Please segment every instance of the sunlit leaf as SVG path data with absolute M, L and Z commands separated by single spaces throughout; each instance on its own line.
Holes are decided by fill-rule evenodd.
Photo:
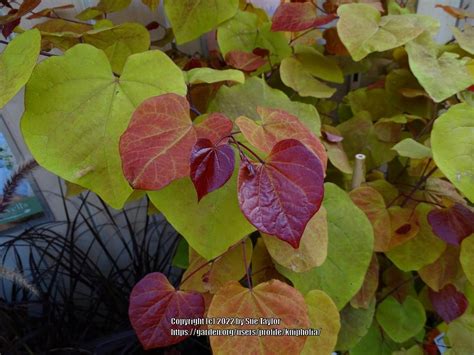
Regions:
M 220 50 L 225 57 L 230 51 L 236 51 L 251 52 L 256 48 L 260 48 L 267 49 L 270 53 L 270 60 L 272 64 L 278 63 L 284 58 L 291 54 L 291 49 L 284 34 L 280 32 L 271 32 L 271 22 L 260 23 L 257 15 L 253 13 L 238 11 L 236 15 L 231 19 L 219 26 L 217 33 L 217 38 Z
M 447 112 L 442 115 L 435 121 L 431 137 L 431 142 L 434 160 L 439 168 L 454 185 L 457 188 L 472 202 L 474 202 L 474 154 L 471 154 L 474 144 L 474 107 L 464 103 L 451 107 Z
M 186 80 L 187 83 L 191 84 L 210 83 L 214 83 L 222 81 L 230 81 L 238 83 L 244 83 L 245 79 L 244 75 L 241 71 L 237 70 L 230 69 L 226 70 L 217 70 L 209 68 L 194 68 L 189 71 L 185 72 Z
M 342 41 L 354 60 L 358 61 L 362 59 L 372 52 L 380 52 L 401 46 L 417 37 L 426 30 L 432 32 L 436 32 L 439 26 L 436 20 L 426 16 L 409 14 L 403 15 L 395 15 L 381 16 L 380 12 L 373 7 L 365 4 L 347 4 L 339 7 L 337 12 L 340 18 L 337 24 L 338 33 Z
M 427 219 L 428 213 L 432 210 L 432 206 L 422 203 L 421 203 L 415 208 L 419 214 L 420 229 L 415 237 L 387 252 L 387 255 L 392 262 L 399 268 L 404 271 L 417 270 L 436 261 L 441 255 L 446 248 L 446 244 L 434 235 Z
M 303 348 L 302 355 L 311 355 L 315 354 L 324 355 L 332 353 L 336 345 L 338 335 L 341 325 L 339 313 L 337 308 L 333 301 L 327 294 L 320 290 L 311 290 L 305 297 L 305 301 L 307 305 L 311 328 L 322 329 L 324 333 L 324 336 L 312 336 L 308 337 Z
M 426 316 L 424 307 L 419 301 L 411 296 L 408 296 L 403 303 L 399 303 L 394 297 L 390 296 L 377 306 L 376 319 L 391 339 L 397 342 L 402 342 L 406 341 L 417 334 L 423 327 L 426 321 Z
M 299 248 L 295 249 L 288 244 L 273 236 L 263 234 L 262 236 L 268 251 L 274 260 L 279 264 L 295 272 L 305 272 L 314 267 L 319 266 L 325 261 L 327 254 L 328 235 L 327 228 L 327 215 L 323 206 L 319 211 L 314 215 L 308 223 L 301 238 Z
M 470 354 L 474 353 L 474 343 L 472 340 L 472 335 L 474 332 L 474 314 L 466 314 L 454 321 L 449 324 L 447 332 L 447 338 L 450 348 L 446 354 L 447 355 L 459 355 Z
M 261 107 L 257 107 L 257 112 L 261 119 L 259 122 L 243 116 L 237 118 L 236 123 L 247 140 L 254 146 L 263 152 L 270 153 L 275 144 L 284 139 L 295 139 L 302 143 L 314 153 L 320 160 L 325 171 L 327 164 L 327 155 L 324 147 L 320 141 L 297 117 L 282 110 Z
M 303 233 L 308 222 L 319 209 L 324 195 L 323 181 L 324 177 L 323 167 L 319 159 L 307 148 L 301 143 L 293 138 L 281 141 L 274 145 L 268 157 L 263 163 L 249 162 L 242 161 L 239 172 L 238 189 L 239 203 L 242 211 L 249 221 L 260 231 L 275 236 L 288 243 L 294 248 L 298 248 Z
M 179 44 L 185 43 L 197 38 L 203 34 L 210 31 L 221 23 L 233 17 L 237 13 L 239 0 L 199 0 L 198 2 L 191 0 L 164 0 L 164 8 L 169 19 L 178 43 Z
M 236 68 L 246 72 L 251 72 L 256 70 L 266 64 L 267 64 L 267 59 L 253 53 L 249 52 L 240 51 L 236 50 L 237 51 L 231 51 L 226 54 L 225 59 L 228 64 Z
M 371 325 L 374 318 L 376 300 L 374 298 L 370 303 L 368 308 L 354 308 L 348 303 L 340 313 L 341 319 L 341 329 L 338 335 L 338 339 L 336 347 L 337 350 L 342 351 L 352 349 L 367 333 Z
M 40 51 L 40 41 L 41 37 L 38 30 L 30 30 L 14 38 L 8 46 L 3 51 L 0 55 L 0 108 L 10 101 L 26 83 L 29 79 L 32 73 Z
M 282 267 L 277 267 L 280 272 L 291 280 L 297 289 L 304 293 L 314 289 L 319 289 L 325 292 L 332 298 L 340 310 L 358 291 L 362 285 L 372 256 L 373 246 L 373 235 L 372 226 L 363 212 L 354 205 L 345 191 L 330 183 L 325 183 L 325 195 L 323 205 L 327 212 L 329 241 L 328 248 L 328 255 L 325 262 L 320 266 L 303 273 L 296 273 Z
M 447 324 L 458 318 L 465 312 L 468 306 L 468 302 L 466 298 L 463 293 L 458 291 L 454 285 L 448 284 L 442 288 L 437 292 L 430 289 L 429 292 L 429 298 L 434 309 L 441 317 Z
M 431 157 L 431 149 L 428 147 L 410 138 L 406 138 L 395 145 L 392 149 L 397 151 L 397 153 L 401 156 L 416 159 L 421 159 Z
M 458 28 L 454 27 L 452 29 L 454 35 L 457 41 L 461 48 L 465 50 L 471 54 L 474 54 L 474 27 L 466 23 L 464 25 L 464 31 L 461 32 Z
M 471 284 L 474 285 L 474 235 L 473 235 L 463 240 L 461 245 L 460 260 L 463 270 Z
M 171 318 L 179 318 L 184 319 L 199 318 L 204 316 L 204 300 L 201 294 L 193 292 L 188 292 L 176 290 L 169 282 L 164 274 L 156 272 L 147 275 L 135 285 L 130 296 L 129 317 L 132 325 L 141 343 L 145 349 L 150 349 L 160 347 L 165 347 L 180 342 L 189 336 L 177 336 L 171 335 L 171 329 L 178 329 L 190 331 L 194 326 L 192 325 L 182 325 L 178 326 L 171 323 Z
M 222 86 L 209 106 L 209 112 L 221 112 L 233 120 L 237 119 L 240 115 L 257 120 L 260 118 L 257 112 L 257 107 L 266 107 L 283 110 L 299 118 L 316 136 L 320 136 L 320 118 L 314 106 L 298 102 L 291 101 L 283 92 L 269 87 L 263 79 L 254 77 L 246 80 L 245 84 L 231 87 Z
M 182 277 L 183 281 L 180 286 L 181 290 L 195 291 L 203 293 L 207 292 L 216 293 L 223 285 L 229 281 L 238 281 L 246 275 L 246 270 L 250 265 L 250 260 L 252 253 L 252 244 L 250 239 L 246 239 L 245 246 L 246 260 L 247 264 L 244 264 L 243 251 L 243 244 L 240 242 L 222 255 L 222 256 L 212 263 L 208 263 L 207 260 L 202 257 L 192 249 L 189 250 L 189 265 Z
M 233 176 L 223 187 L 207 195 L 199 203 L 192 179 L 186 178 L 175 181 L 162 190 L 148 193 L 152 202 L 163 214 L 171 225 L 188 241 L 189 245 L 203 257 L 209 260 L 223 253 L 232 245 L 256 229 L 244 217 L 240 210 L 237 198 L 237 168 Z
M 38 24 L 34 27 L 41 31 L 42 47 L 45 50 L 49 50 L 55 48 L 65 51 L 80 42 L 82 34 L 93 29 L 91 25 L 66 21 L 61 19 L 51 19 Z
M 221 324 L 210 325 L 209 329 L 238 329 L 244 331 L 255 329 L 261 331 L 269 331 L 273 329 L 304 329 L 309 327 L 310 323 L 304 298 L 299 292 L 290 286 L 278 280 L 272 280 L 265 283 L 261 283 L 250 290 L 241 286 L 238 282 L 229 282 L 216 293 L 211 303 L 207 316 L 211 318 L 236 317 L 241 319 L 250 318 L 258 319 L 258 324 L 251 325 Z M 306 336 L 272 336 L 266 335 L 258 336 L 254 334 L 245 337 L 245 342 L 238 336 L 229 337 L 225 336 L 211 336 L 210 341 L 213 352 L 219 354 L 237 353 L 242 354 L 252 354 L 261 352 L 276 353 L 292 353 L 299 354 L 303 348 L 306 340 Z M 263 318 L 280 318 L 280 324 L 266 325 L 259 322 Z
M 98 48 L 103 50 L 106 54 L 111 64 L 113 72 L 118 74 L 122 73 L 122 70 L 128 57 L 133 54 L 147 51 L 150 46 L 150 36 L 149 32 L 143 25 L 136 23 L 125 23 L 117 26 L 97 29 L 89 31 L 83 34 L 82 39 L 84 43 L 90 44 Z
M 282 3 L 275 12 L 272 19 L 272 31 L 284 31 L 299 32 L 314 27 L 322 26 L 331 22 L 337 17 L 333 14 L 329 14 L 324 16 L 317 16 L 316 6 L 310 2 L 294 2 L 292 3 Z
M 145 99 L 168 92 L 185 95 L 186 88 L 181 71 L 165 54 L 159 51 L 151 51 L 130 56 L 119 79 L 114 76 L 107 58 L 104 52 L 86 44 L 79 44 L 67 51 L 64 56 L 49 58 L 37 66 L 27 86 L 25 104 L 26 109 L 21 124 L 22 132 L 28 146 L 36 160 L 45 168 L 67 180 L 94 191 L 113 207 L 121 208 L 132 191 L 122 172 L 122 165 L 119 153 L 119 138 L 126 128 L 134 109 Z
M 423 87 L 433 99 L 436 102 L 440 102 L 457 93 L 465 89 L 474 83 L 474 79 L 469 74 L 465 65 L 466 60 L 458 58 L 458 54 L 447 52 L 441 53 L 439 46 L 433 40 L 430 34 L 426 33 L 407 43 L 405 47 L 409 57 L 409 63 L 411 70 Z

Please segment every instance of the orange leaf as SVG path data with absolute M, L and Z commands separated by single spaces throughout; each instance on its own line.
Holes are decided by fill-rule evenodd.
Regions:
M 449 283 L 454 283 L 457 274 L 460 267 L 459 256 L 459 248 L 448 244 L 447 247 L 442 255 L 433 263 L 422 268 L 418 272 L 422 280 L 432 289 L 437 292 Z
M 308 329 L 310 324 L 305 301 L 300 292 L 287 284 L 277 280 L 273 280 L 255 286 L 252 290 L 243 287 L 236 281 L 229 282 L 216 293 L 211 303 L 208 313 L 208 318 L 244 318 L 255 319 L 257 324 L 218 324 L 210 325 L 209 328 L 216 330 L 255 331 L 261 334 L 265 332 L 280 332 L 285 335 L 285 329 Z M 215 354 L 238 354 L 242 355 L 251 354 L 299 354 L 303 348 L 306 340 L 306 336 L 281 336 L 263 335 L 253 335 L 243 338 L 239 336 L 210 336 L 211 348 Z M 271 322 L 277 319 L 279 324 L 273 324 L 269 325 L 263 324 L 262 319 Z
M 392 229 L 390 242 L 388 246 L 388 250 L 402 244 L 416 236 L 420 228 L 419 221 L 419 217 L 417 211 L 413 209 L 407 208 L 402 208 L 398 206 L 393 206 L 388 209 L 390 215 L 391 223 L 391 229 Z
M 327 156 L 326 151 L 320 140 L 310 131 L 306 127 L 297 117 L 282 110 L 259 107 L 257 107 L 257 112 L 261 118 L 261 122 L 257 122 L 253 120 L 243 116 L 237 118 L 236 123 L 247 140 L 255 147 L 266 153 L 270 153 L 274 145 L 278 142 L 285 139 L 295 139 L 302 143 L 314 153 L 321 161 L 325 171 L 327 166 Z
M 262 238 L 258 238 L 253 250 L 252 259 L 252 281 L 254 285 L 256 285 L 268 281 L 272 279 L 277 279 L 283 281 L 286 279 L 276 270 L 273 261 L 268 251 Z
M 392 233 L 391 228 L 391 223 L 390 216 L 386 208 L 385 202 L 382 195 L 378 191 L 371 187 L 367 186 L 362 186 L 351 191 L 349 195 L 354 203 L 366 214 L 374 229 L 374 250 L 378 252 L 388 251 Z

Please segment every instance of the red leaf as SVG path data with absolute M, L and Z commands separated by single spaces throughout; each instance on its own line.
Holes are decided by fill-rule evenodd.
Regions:
M 319 210 L 324 194 L 323 178 L 324 174 L 321 162 L 305 145 L 294 139 L 287 139 L 279 142 L 274 146 L 265 163 L 247 162 L 243 161 L 239 170 L 238 187 L 238 195 L 240 207 L 244 215 L 256 228 L 265 233 L 275 236 L 291 245 L 296 249 L 299 245 L 301 237 L 307 224 L 313 215 Z
M 195 127 L 196 134 L 198 139 L 205 138 L 209 139 L 212 143 L 216 143 L 224 137 L 230 135 L 233 127 L 233 122 L 224 115 L 220 113 L 211 113 L 207 118 L 207 119 Z M 227 143 L 227 140 L 224 140 L 223 143 Z
M 0 25 L 0 28 L 1 26 L 3 36 L 6 38 L 11 35 L 11 34 L 15 28 L 16 27 L 20 24 L 21 20 L 21 18 L 19 18 L 15 20 L 4 25 Z M 16 9 L 11 11 L 15 11 L 16 13 Z
M 469 91 L 474 92 L 474 85 L 472 85 L 466 89 Z
M 326 150 L 318 138 L 295 116 L 283 110 L 257 107 L 257 112 L 261 118 L 261 123 L 244 116 L 237 117 L 236 123 L 247 140 L 255 147 L 264 152 L 269 153 L 277 142 L 286 139 L 296 139 L 311 149 L 321 161 L 325 171 L 327 164 L 327 155 Z
M 178 291 L 171 285 L 163 274 L 156 272 L 147 275 L 134 286 L 130 297 L 129 314 L 129 318 L 134 329 L 141 343 L 145 349 L 149 349 L 168 346 L 180 342 L 191 335 L 189 331 L 196 326 L 190 325 L 178 325 L 170 323 L 172 318 L 183 319 L 202 318 L 205 312 L 204 299 L 201 294 L 193 292 Z M 181 331 L 183 335 L 179 336 L 170 335 L 172 329 Z
M 435 310 L 447 324 L 450 322 L 461 316 L 466 310 L 468 306 L 468 301 L 464 294 L 457 291 L 454 285 L 448 284 L 440 290 L 436 292 L 429 288 L 429 297 L 432 304 Z
M 124 175 L 134 188 L 146 190 L 158 190 L 175 180 L 189 175 L 189 158 L 191 150 L 196 141 L 196 135 L 189 114 L 189 104 L 185 97 L 174 94 L 166 94 L 145 100 L 135 111 L 128 127 L 120 141 L 120 153 L 122 158 Z
M 338 17 L 334 14 L 330 14 L 318 17 L 316 15 L 316 7 L 310 2 L 306 2 L 302 3 L 282 3 L 277 9 L 272 19 L 272 31 L 285 31 L 296 32 L 305 30 L 314 27 L 322 26 L 329 23 Z
M 433 232 L 439 237 L 447 243 L 459 246 L 463 239 L 474 233 L 474 213 L 469 209 L 461 204 L 457 203 L 451 207 L 444 209 L 435 209 L 429 212 L 427 219 L 432 228 Z
M 226 54 L 225 61 L 230 65 L 235 68 L 239 69 L 243 71 L 250 72 L 254 71 L 267 63 L 267 60 L 256 54 L 247 52 L 239 51 L 231 51 Z
M 175 180 L 184 177 L 189 176 L 190 170 L 189 162 L 191 151 L 198 138 L 208 138 L 213 142 L 229 133 L 232 128 L 232 123 L 221 114 L 210 115 L 205 121 L 195 127 L 191 121 L 188 101 L 184 97 L 170 93 L 145 100 L 135 111 L 128 127 L 120 139 L 120 154 L 122 158 L 123 171 L 126 178 L 134 188 L 145 190 L 159 190 Z
M 253 49 L 252 53 L 261 57 L 268 57 L 270 55 L 270 51 L 267 49 L 258 47 Z
M 197 192 L 199 201 L 207 194 L 221 187 L 229 180 L 233 173 L 235 161 L 233 148 L 227 144 L 215 145 L 208 139 L 199 139 L 193 148 L 191 155 L 190 168 L 191 166 L 191 179 Z

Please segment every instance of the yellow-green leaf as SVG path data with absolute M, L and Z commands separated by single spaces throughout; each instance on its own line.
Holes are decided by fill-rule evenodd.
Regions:
M 340 317 L 338 310 L 332 299 L 324 292 L 320 290 L 311 290 L 305 297 L 305 301 L 308 308 L 308 314 L 311 327 L 315 329 L 321 329 L 322 331 L 321 336 L 311 336 L 307 338 L 301 355 L 328 355 L 332 353 L 336 345 L 339 331 L 341 326 Z
M 456 39 L 460 47 L 471 54 L 474 54 L 474 26 L 472 26 L 465 22 L 464 27 L 464 31 L 461 32 L 458 28 L 454 27 L 452 29 L 454 36 Z
M 472 202 L 474 202 L 474 108 L 466 103 L 462 103 L 451 107 L 447 112 L 442 115 L 435 121 L 431 138 L 431 142 L 434 160 L 436 164 L 443 173 L 453 184 L 458 189 Z
M 30 77 L 37 60 L 40 51 L 41 37 L 38 30 L 29 30 L 13 39 L 0 55 L 0 108 L 10 101 L 26 83 Z
M 314 48 L 314 47 L 306 45 L 296 45 L 294 48 L 294 56 L 302 65 L 305 71 L 318 78 L 336 83 L 344 83 L 344 78 L 343 73 L 334 57 L 324 55 Z
M 466 59 L 459 59 L 459 55 L 454 53 L 448 52 L 441 53 L 440 46 L 435 43 L 429 33 L 425 33 L 414 40 L 407 43 L 405 47 L 409 57 L 409 64 L 413 73 L 428 94 L 432 97 L 435 102 L 440 102 L 465 89 L 474 83 L 474 79 L 470 76 L 466 66 Z
M 151 51 L 130 56 L 127 61 L 121 77 L 116 79 L 104 52 L 87 44 L 79 44 L 67 51 L 64 56 L 50 58 L 37 65 L 27 86 L 25 101 L 25 112 L 21 122 L 21 128 L 26 142 L 33 155 L 40 165 L 63 178 L 93 191 L 114 208 L 122 208 L 132 191 L 122 172 L 122 164 L 119 153 L 119 138 L 126 128 L 134 109 L 145 99 L 169 92 L 186 95 L 186 87 L 181 70 L 161 51 Z
M 203 34 L 210 31 L 221 23 L 233 17 L 238 10 L 239 0 L 165 0 L 164 5 L 166 13 L 170 21 L 178 44 L 185 43 L 197 38 Z
M 210 83 L 214 83 L 224 81 L 232 81 L 241 84 L 245 82 L 245 77 L 242 71 L 233 69 L 221 70 L 217 70 L 210 68 L 195 68 L 185 72 L 186 82 L 190 84 Z
M 276 267 L 280 272 L 292 281 L 295 287 L 305 294 L 314 289 L 319 289 L 329 294 L 340 310 L 355 295 L 362 285 L 372 256 L 373 246 L 373 232 L 371 224 L 363 212 L 353 204 L 346 192 L 331 183 L 326 183 L 323 205 L 327 212 L 329 241 L 328 248 L 328 255 L 325 262 L 320 266 L 303 273 L 297 273 L 282 267 Z
M 287 243 L 273 236 L 262 234 L 262 236 L 268 251 L 274 260 L 279 264 L 295 272 L 304 272 L 322 264 L 325 260 L 327 255 L 328 233 L 327 228 L 327 214 L 323 206 L 312 218 L 308 223 L 300 241 L 299 249 L 295 249 Z
M 425 266 L 434 262 L 439 258 L 446 248 L 446 243 L 438 237 L 434 235 L 432 229 L 427 220 L 427 214 L 432 210 L 432 206 L 421 202 L 416 208 L 419 216 L 419 221 L 420 227 L 419 231 L 415 237 L 400 245 L 390 250 L 386 254 L 393 263 L 399 268 L 404 271 L 418 270 Z
M 83 41 L 96 47 L 103 50 L 106 54 L 111 64 L 113 72 L 119 74 L 121 73 L 127 59 L 130 55 L 148 50 L 150 46 L 150 35 L 148 30 L 143 25 L 136 23 L 125 23 L 114 27 L 97 29 L 95 30 L 89 31 L 83 35 Z
M 338 335 L 338 339 L 336 349 L 340 351 L 344 351 L 352 349 L 367 333 L 372 323 L 375 312 L 375 299 L 373 299 L 367 309 L 361 308 L 354 308 L 348 303 L 340 313 L 341 321 L 341 329 Z
M 280 76 L 284 84 L 293 89 L 301 96 L 305 97 L 309 96 L 317 98 L 330 98 L 336 91 L 336 89 L 330 87 L 313 76 L 310 72 L 306 71 L 302 63 L 296 57 L 287 57 L 281 62 L 280 69 Z
M 231 246 L 255 230 L 241 213 L 237 198 L 237 168 L 235 174 L 224 186 L 208 195 L 198 202 L 196 191 L 190 178 L 184 178 L 173 182 L 162 190 L 148 193 L 153 203 L 164 215 L 170 224 L 186 239 L 190 246 L 204 258 L 209 260 L 223 253 Z
M 445 354 L 448 355 L 457 355 L 474 354 L 474 343 L 473 339 L 474 329 L 474 314 L 465 313 L 464 315 L 453 321 L 449 324 L 447 332 L 447 342 L 450 347 Z
M 428 147 L 416 141 L 411 138 L 406 138 L 395 145 L 392 149 L 396 151 L 400 156 L 415 159 L 422 159 L 431 157 L 431 149 Z
M 132 0 L 100 0 L 97 6 L 100 9 L 107 13 L 120 11 L 126 8 L 131 4 Z
M 436 32 L 439 26 L 436 20 L 430 17 L 419 15 L 410 14 L 381 16 L 380 12 L 370 5 L 364 4 L 347 4 L 339 7 L 337 12 L 340 18 L 337 24 L 338 33 L 342 41 L 354 60 L 358 61 L 364 58 L 369 54 L 373 52 L 381 52 L 398 47 L 417 37 L 426 30 L 430 32 Z

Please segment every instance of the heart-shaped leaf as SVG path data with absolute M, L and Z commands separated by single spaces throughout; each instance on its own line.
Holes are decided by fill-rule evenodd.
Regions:
M 433 290 L 438 291 L 448 284 L 455 282 L 456 276 L 459 270 L 459 248 L 447 244 L 446 248 L 439 258 L 434 262 L 418 270 L 418 272 L 422 280 Z
M 463 240 L 462 245 L 461 243 L 460 261 L 465 274 L 468 280 L 474 285 L 474 235 L 471 236 Z
M 268 331 L 274 329 L 306 329 L 310 325 L 304 298 L 297 290 L 287 284 L 277 280 L 272 280 L 255 286 L 252 290 L 243 287 L 236 281 L 229 282 L 216 293 L 209 308 L 207 316 L 211 318 L 222 318 L 229 317 L 243 319 L 266 319 L 278 317 L 280 320 L 279 324 L 267 325 L 261 323 L 245 325 L 231 324 L 219 324 L 209 325 L 209 329 L 230 329 L 243 331 L 256 330 Z M 258 336 L 258 334 L 253 334 L 246 336 L 244 342 L 240 336 L 211 336 L 210 340 L 213 351 L 217 354 L 254 354 L 263 352 L 270 354 L 299 354 L 303 348 L 306 340 L 305 336 Z
M 157 272 L 149 274 L 137 283 L 133 289 L 130 297 L 129 316 L 131 323 L 141 343 L 145 349 L 149 349 L 168 346 L 180 342 L 189 336 L 193 325 L 180 325 L 172 324 L 171 318 L 186 319 L 199 318 L 203 317 L 205 309 L 203 296 L 199 293 L 191 292 L 178 291 L 170 284 L 165 275 Z M 181 332 L 188 335 L 177 336 L 171 335 L 171 329 L 183 331 Z
M 326 259 L 327 255 L 328 243 L 327 214 L 323 205 L 318 212 L 314 215 L 308 223 L 302 236 L 298 249 L 295 249 L 287 243 L 270 235 L 262 234 L 262 238 L 271 257 L 279 264 L 295 272 L 304 272 L 322 264 Z
M 419 301 L 411 296 L 408 296 L 401 305 L 393 296 L 388 296 L 378 307 L 376 314 L 376 318 L 378 322 L 389 336 L 391 338 L 395 341 L 400 343 L 406 341 L 417 334 L 423 327 L 426 321 L 426 316 L 424 307 Z
M 261 107 L 257 107 L 257 112 L 261 118 L 261 122 L 242 116 L 236 119 L 236 123 L 247 140 L 254 146 L 265 153 L 269 153 L 277 142 L 286 139 L 295 139 L 307 146 L 321 161 L 325 170 L 327 165 L 327 155 L 324 147 L 318 138 L 294 115 L 282 110 Z
M 323 184 L 324 174 L 320 160 L 304 145 L 295 139 L 287 139 L 275 144 L 265 163 L 247 162 L 243 161 L 240 167 L 238 185 L 238 193 L 240 208 L 248 220 L 258 229 L 263 232 L 277 237 L 287 242 L 295 248 L 298 248 L 301 237 L 309 220 L 319 209 L 323 198 L 324 190 Z
M 459 246 L 463 239 L 474 233 L 474 213 L 467 207 L 459 203 L 456 203 L 452 206 L 445 209 L 433 209 L 428 215 L 428 221 L 436 235 L 447 243 Z
M 221 138 L 229 133 L 230 122 L 221 115 L 211 115 L 196 128 L 191 120 L 189 111 L 190 107 L 186 98 L 175 94 L 166 94 L 145 100 L 135 111 L 127 129 L 120 139 L 120 152 L 122 159 L 124 175 L 134 188 L 145 190 L 159 190 L 175 180 L 189 175 L 190 169 L 190 159 L 191 151 L 196 142 L 197 138 L 207 138 L 207 132 L 211 132 L 209 138 L 213 140 Z
M 228 144 L 214 145 L 210 140 L 204 138 L 197 141 L 192 150 L 190 166 L 191 170 L 191 179 L 197 192 L 199 201 L 207 194 L 221 187 L 229 180 L 233 173 L 235 164 L 234 149 Z
M 468 306 L 468 301 L 464 294 L 458 291 L 454 285 L 448 284 L 437 292 L 430 289 L 428 292 L 429 298 L 435 310 L 441 317 L 446 323 L 448 323 L 456 319 L 462 315 L 466 310 Z
M 272 19 L 272 31 L 283 31 L 298 32 L 314 27 L 321 26 L 330 22 L 337 18 L 336 14 L 331 14 L 318 17 L 316 14 L 316 6 L 310 2 L 295 2 L 293 3 L 282 3 L 277 9 Z
M 225 61 L 230 65 L 236 68 L 246 72 L 251 72 L 256 70 L 266 64 L 267 60 L 261 56 L 254 54 L 255 53 L 234 50 L 227 53 L 225 57 Z

